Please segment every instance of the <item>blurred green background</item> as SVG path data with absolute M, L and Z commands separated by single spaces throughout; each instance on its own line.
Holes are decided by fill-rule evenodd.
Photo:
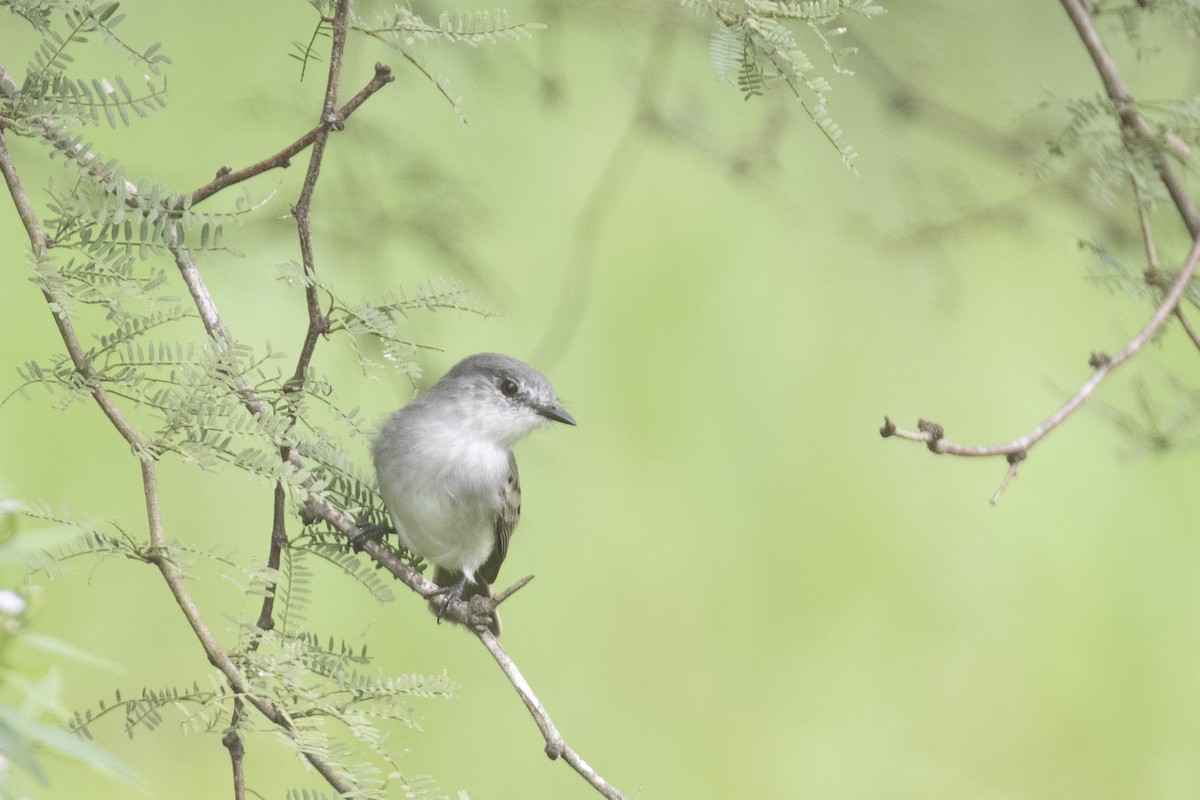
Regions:
M 943 2 L 891 3 L 885 17 L 850 21 L 856 78 L 836 78 L 831 111 L 861 156 L 851 174 L 797 105 L 780 94 L 749 101 L 711 75 L 706 21 L 672 4 L 517 3 L 512 17 L 549 24 L 530 41 L 477 48 L 413 47 L 463 101 L 466 126 L 414 68 L 375 41 L 351 37 L 342 96 L 363 86 L 380 60 L 398 75 L 331 140 L 313 213 L 320 272 L 350 298 L 456 276 L 499 318 L 442 312 L 409 317 L 427 383 L 468 353 L 494 349 L 530 360 L 548 374 L 580 427 L 543 432 L 519 447 L 526 503 L 501 582 L 533 572 L 538 578 L 505 606 L 505 643 L 572 746 L 631 798 L 1194 798 L 1200 795 L 1200 561 L 1195 352 L 1173 328 L 1033 452 L 998 506 L 988 505 L 1006 464 L 932 456 L 922 446 L 878 437 L 884 413 L 908 428 L 926 416 L 962 443 L 1007 442 L 1040 422 L 1086 378 L 1090 351 L 1119 349 L 1150 317 L 1149 302 L 1088 280 L 1097 260 L 1077 240 L 1096 240 L 1141 272 L 1131 200 L 1093 191 L 1083 162 L 1059 162 L 1047 178 L 1031 167 L 1065 118 L 1057 102 L 1101 90 L 1092 66 L 1059 5 Z M 305 2 L 129 2 L 124 36 L 170 54 L 168 108 L 126 130 L 87 130 L 96 148 L 139 175 L 186 189 L 275 152 L 315 122 L 326 64 L 300 80 L 291 42 L 308 40 L 315 17 Z M 546 761 L 536 727 L 474 638 L 433 621 L 411 593 L 384 608 L 332 570 L 318 575 L 309 627 L 369 645 L 383 673 L 448 672 L 462 687 L 453 701 L 413 701 L 423 731 L 398 728 L 391 740 L 402 767 L 477 798 L 595 796 L 570 769 Z M 56 665 L 69 710 L 143 687 L 207 682 L 206 662 L 154 569 L 130 561 L 75 562 L 41 589 L 35 628 L 123 665 L 118 675 L 71 663 Z M 37 392 L 0 406 L 0 479 L 5 495 L 144 526 L 137 464 L 94 406 L 78 404 L 62 413 Z M 276 265 L 300 257 L 289 213 L 308 155 L 250 185 L 262 208 L 228 233 L 242 256 L 218 255 L 201 264 L 229 329 L 240 342 L 296 354 L 305 320 L 302 293 L 278 280 Z M 167 526 L 176 539 L 265 557 L 272 492 L 234 472 L 212 476 L 168 459 L 162 466 Z M 170 716 L 160 731 L 125 740 L 118 718 L 96 726 L 99 740 L 143 776 L 142 797 L 229 797 L 228 759 L 216 736 L 184 735 Z M 0 395 L 17 386 L 16 366 L 62 346 L 22 256 L 28 246 L 10 204 L 0 214 Z M 1195 43 L 1161 18 L 1131 47 L 1114 19 L 1101 27 L 1136 95 L 1155 99 L 1196 93 Z M 365 380 L 344 342 L 321 345 L 315 364 L 374 420 L 412 397 L 404 377 Z M 318 782 L 265 736 L 249 742 L 248 781 L 265 798 Z M 257 609 L 214 565 L 196 563 L 192 586 L 214 628 Z M 49 797 L 138 796 L 138 791 L 65 761 L 51 761 Z M 0 60 L 18 76 L 37 39 L 17 19 L 0 19 Z M 1173 211 L 1164 206 L 1153 219 L 1164 266 L 1178 266 L 1187 248 Z M 41 199 L 47 151 L 31 140 L 12 143 L 29 188 Z M 97 70 L 130 74 L 130 65 L 97 44 Z

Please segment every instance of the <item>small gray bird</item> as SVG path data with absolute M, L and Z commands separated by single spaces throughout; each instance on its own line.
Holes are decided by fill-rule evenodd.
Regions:
M 444 588 L 443 612 L 452 599 L 490 596 L 490 585 L 495 582 L 521 511 L 521 488 L 512 446 L 549 420 L 575 425 L 575 420 L 560 404 L 549 381 L 538 370 L 510 356 L 485 352 L 464 358 L 428 390 L 386 419 L 371 449 L 381 492 L 402 544 L 436 566 L 433 581 Z M 501 628 L 497 614 L 488 626 L 497 636 Z

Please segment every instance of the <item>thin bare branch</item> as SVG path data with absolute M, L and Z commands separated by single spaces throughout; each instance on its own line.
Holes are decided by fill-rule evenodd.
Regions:
M 615 787 L 602 778 L 583 758 L 566 743 L 528 683 L 512 660 L 503 649 L 496 638 L 490 631 L 485 629 L 473 631 L 498 664 L 515 689 L 537 725 L 545 741 L 545 752 L 551 760 L 561 758 L 602 795 L 610 800 L 624 800 L 624 795 Z
M 194 205 L 229 187 L 271 170 L 290 166 L 291 159 L 312 145 L 327 126 L 323 121 L 280 151 L 240 170 L 221 169 L 213 180 L 193 191 L 190 202 Z M 336 126 L 341 126 L 369 97 L 395 79 L 390 67 L 377 62 L 374 76 L 362 89 L 336 112 Z
M 1139 219 L 1139 225 L 1143 241 L 1147 265 L 1144 275 L 1146 283 L 1153 288 L 1165 288 L 1163 276 L 1159 268 L 1157 252 L 1146 203 L 1141 195 L 1136 179 L 1131 175 L 1131 185 Z M 1195 347 L 1200 351 L 1200 336 L 1183 312 L 1183 304 L 1179 303 L 1173 311 L 1180 325 Z
M 1091 361 L 1094 371 L 1076 393 L 1040 424 L 1024 435 L 1007 443 L 988 446 L 975 446 L 959 444 L 945 438 L 941 425 L 923 420 L 918 421 L 918 431 L 910 431 L 899 428 L 888 417 L 880 431 L 881 435 L 924 442 L 933 453 L 975 457 L 1013 456 L 1027 453 L 1029 449 L 1057 427 L 1086 402 L 1103 380 L 1118 367 L 1142 349 L 1154 336 L 1173 313 L 1195 272 L 1200 254 L 1200 237 L 1194 243 L 1179 274 L 1150 320 L 1136 336 L 1114 355 L 1093 354 Z

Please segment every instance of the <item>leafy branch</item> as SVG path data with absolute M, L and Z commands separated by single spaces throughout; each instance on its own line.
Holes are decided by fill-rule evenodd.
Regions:
M 842 62 L 856 50 L 852 47 L 836 47 L 834 41 L 846 31 L 838 24 L 847 13 L 869 18 L 886 13 L 883 7 L 868 0 L 809 0 L 805 2 L 777 2 L 773 0 L 744 0 L 734 3 L 724 0 L 682 0 L 699 13 L 711 14 L 716 24 L 710 46 L 713 67 L 718 77 L 736 85 L 747 99 L 762 95 L 774 85 L 782 83 L 791 91 L 831 145 L 837 149 L 847 167 L 852 168 L 856 155 L 854 148 L 845 141 L 841 127 L 829 114 L 827 104 L 832 87 L 799 41 L 790 23 L 803 23 L 825 53 L 834 74 L 849 75 L 853 74 Z
M 345 546 L 356 542 L 374 563 L 427 599 L 437 588 L 412 567 L 413 559 L 363 535 L 363 528 L 384 514 L 368 477 L 352 466 L 335 437 L 311 423 L 307 402 L 319 401 L 354 430 L 354 413 L 334 405 L 330 386 L 311 367 L 318 342 L 335 334 L 384 342 L 385 354 L 407 362 L 396 321 L 413 309 L 474 308 L 456 286 L 436 286 L 363 304 L 343 302 L 319 279 L 312 238 L 311 209 L 327 145 L 360 105 L 392 80 L 391 70 L 378 64 L 371 80 L 343 106 L 338 104 L 343 56 L 351 23 L 348 0 L 337 0 L 321 15 L 330 37 L 327 84 L 317 125 L 275 154 L 240 170 L 221 169 L 213 180 L 188 193 L 130 181 L 116 159 L 105 160 L 69 128 L 89 103 L 80 83 L 53 78 L 26 95 L 0 66 L 0 96 L 6 118 L 0 125 L 0 169 L 30 242 L 36 279 L 67 352 L 47 369 L 31 360 L 23 378 L 95 403 L 138 459 L 148 538 L 91 532 L 64 556 L 120 555 L 154 565 L 216 674 L 213 690 L 166 688 L 116 702 L 133 728 L 157 726 L 167 705 L 188 708 L 183 724 L 201 730 L 222 729 L 234 773 L 234 797 L 245 797 L 243 738 L 259 716 L 340 795 L 383 797 L 384 785 L 368 768 L 350 762 L 325 723 L 335 721 L 382 760 L 391 763 L 375 719 L 405 719 L 404 695 L 438 697 L 449 693 L 446 677 L 383 678 L 362 672 L 366 653 L 321 645 L 307 632 L 296 630 L 306 601 L 306 556 L 324 559 L 386 600 L 391 590 Z M 291 370 L 272 369 L 273 352 L 258 356 L 230 335 L 194 259 L 197 251 L 222 247 L 218 215 L 198 212 L 195 207 L 216 193 L 283 166 L 306 149 L 310 153 L 303 186 L 293 210 L 301 255 L 297 281 L 304 291 L 308 322 Z M 273 490 L 269 553 L 262 566 L 245 571 L 244 593 L 262 602 L 257 620 L 236 648 L 222 647 L 189 591 L 180 560 L 193 551 L 166 539 L 156 464 L 172 454 L 206 469 L 228 464 L 271 483 Z M 6 137 L 33 134 L 75 169 L 75 186 L 52 193 L 51 214 L 44 221 L 32 207 Z M 563 741 L 515 665 L 493 639 L 482 638 L 546 736 L 548 756 L 562 758 L 608 798 L 622 797 Z M 524 36 L 505 15 L 444 17 L 431 29 L 444 40 L 472 44 Z M 158 101 L 100 83 L 91 87 L 94 114 L 131 122 L 141 104 Z M 113 329 L 85 348 L 75 327 L 73 302 L 105 305 Z M 44 78 L 68 65 L 67 46 L 86 41 L 84 30 L 109 30 L 120 19 L 105 7 L 108 17 L 55 43 L 36 66 Z M 171 257 L 195 311 L 185 311 L 164 293 L 166 275 L 139 263 L 162 253 Z M 187 323 L 195 315 L 210 340 L 203 345 L 161 339 L 160 329 Z M 288 508 L 299 507 L 307 528 L 296 538 L 287 537 Z M 80 732 L 115 707 L 107 703 L 78 723 Z M 448 611 L 452 619 L 466 620 L 466 604 L 457 603 Z M 373 32 L 376 38 L 400 37 L 402 26 Z M 155 63 L 163 60 L 153 48 L 139 54 Z M 414 41 L 435 33 L 413 28 Z
M 435 74 L 407 49 L 416 44 L 442 42 L 475 46 L 485 43 L 494 43 L 532 38 L 532 31 L 546 27 L 538 23 L 514 23 L 506 10 L 442 12 L 436 24 L 430 24 L 406 6 L 397 5 L 391 14 L 378 16 L 369 22 L 352 15 L 349 29 L 380 41 L 398 53 L 426 78 L 449 103 L 460 121 L 466 122 L 461 106 L 461 98 L 450 95 L 447 80 Z

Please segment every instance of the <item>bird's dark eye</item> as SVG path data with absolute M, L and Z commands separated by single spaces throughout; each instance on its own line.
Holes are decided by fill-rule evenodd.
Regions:
M 503 394 L 508 397 L 512 397 L 517 394 L 519 387 L 516 381 L 510 378 L 503 378 L 500 384 L 500 389 Z

